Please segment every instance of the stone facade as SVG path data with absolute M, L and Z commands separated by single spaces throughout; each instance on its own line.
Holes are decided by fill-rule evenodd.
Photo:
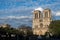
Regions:
M 44 11 L 42 12 L 38 10 L 35 10 L 33 14 L 33 25 L 32 30 L 33 28 L 33 34 L 38 35 L 44 35 L 47 31 L 48 33 L 48 27 L 51 21 L 51 10 L 49 9 L 44 9 L 46 10 L 42 10 Z

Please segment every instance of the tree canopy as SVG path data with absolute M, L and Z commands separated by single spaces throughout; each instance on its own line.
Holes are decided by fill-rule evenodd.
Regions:
M 53 34 L 56 35 L 60 35 L 60 20 L 55 20 L 51 22 L 49 27 L 49 31 Z

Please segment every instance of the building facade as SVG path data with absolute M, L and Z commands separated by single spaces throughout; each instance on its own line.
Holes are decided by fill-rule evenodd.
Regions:
M 48 27 L 51 21 L 51 10 L 50 9 L 46 9 L 41 12 L 40 10 L 35 10 L 33 14 L 33 25 L 32 30 L 33 28 L 33 34 L 38 35 L 44 35 L 47 31 L 48 33 Z

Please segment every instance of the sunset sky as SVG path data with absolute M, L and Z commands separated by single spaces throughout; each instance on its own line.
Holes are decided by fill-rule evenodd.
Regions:
M 38 9 L 42 11 L 46 8 L 47 8 L 51 9 L 53 18 L 57 20 L 60 20 L 60 0 L 0 0 L 0 24 L 7 23 L 13 25 L 11 26 L 15 26 L 15 24 L 19 26 L 19 25 L 24 24 L 29 25 L 33 25 L 31 24 L 32 16 L 32 12 L 36 9 Z

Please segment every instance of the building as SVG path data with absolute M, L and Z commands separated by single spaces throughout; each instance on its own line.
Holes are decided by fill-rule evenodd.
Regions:
M 0 28 L 2 27 L 3 28 L 10 27 L 10 25 L 8 24 L 2 24 L 1 23 Z
M 41 12 L 40 10 L 35 10 L 33 14 L 33 25 L 32 30 L 33 28 L 33 34 L 38 35 L 44 35 L 47 31 L 48 33 L 48 27 L 51 21 L 51 10 L 49 9 L 45 9 Z
M 18 29 L 21 33 L 24 32 L 22 33 L 26 35 L 30 34 L 31 31 L 32 33 L 32 28 L 27 26 L 22 26 Z

